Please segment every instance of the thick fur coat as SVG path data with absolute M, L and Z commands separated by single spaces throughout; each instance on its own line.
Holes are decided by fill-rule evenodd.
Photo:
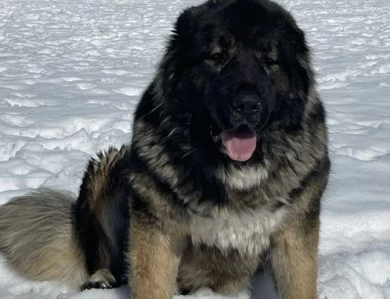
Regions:
M 266 0 L 211 0 L 202 5 L 188 9 L 179 16 L 156 75 L 140 101 L 134 115 L 133 136 L 131 145 L 101 153 L 89 163 L 76 202 L 55 191 L 39 191 L 31 195 L 14 199 L 0 209 L 0 249 L 19 272 L 36 279 L 57 279 L 86 288 L 97 287 L 108 288 L 128 281 L 133 299 L 172 299 L 175 288 L 184 295 L 208 286 L 217 292 L 230 294 L 250 285 L 251 277 L 260 269 L 271 273 L 280 297 L 284 299 L 316 299 L 317 255 L 319 232 L 320 200 L 327 184 L 330 163 L 328 157 L 325 111 L 316 91 L 309 50 L 303 34 L 290 14 L 277 4 Z M 37 238 L 42 245 L 31 246 Z M 58 251 L 46 244 L 54 244 Z M 24 255 L 28 247 L 31 255 Z M 32 262 L 31 256 L 39 257 Z

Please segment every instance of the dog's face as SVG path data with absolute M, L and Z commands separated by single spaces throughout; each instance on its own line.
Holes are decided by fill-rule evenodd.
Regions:
M 302 31 L 298 29 L 293 19 L 281 7 L 267 1 L 242 0 L 209 1 L 205 5 L 189 9 L 180 16 L 176 26 L 176 34 L 171 43 L 176 57 L 173 77 L 179 77 L 178 90 L 185 80 L 192 83 L 185 89 L 193 92 L 186 98 L 192 98 L 194 102 L 188 105 L 204 105 L 211 116 L 208 123 L 214 142 L 234 161 L 246 161 L 251 158 L 261 137 L 262 133 L 274 123 L 283 129 L 299 129 L 310 82 L 310 74 L 307 67 L 309 61 L 308 52 Z

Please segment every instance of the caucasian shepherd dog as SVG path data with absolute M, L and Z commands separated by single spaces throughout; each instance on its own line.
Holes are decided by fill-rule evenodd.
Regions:
M 320 201 L 327 183 L 330 164 L 328 157 L 325 112 L 316 92 L 309 51 L 303 34 L 290 14 L 278 5 L 267 0 L 210 0 L 202 5 L 186 9 L 178 19 L 156 76 L 144 94 L 135 112 L 131 146 L 110 150 L 89 161 L 77 201 L 67 194 L 49 190 L 41 190 L 12 200 L 0 209 L 0 249 L 16 270 L 32 279 L 61 281 L 84 288 L 110 288 L 128 281 L 133 299 L 171 299 L 176 288 L 184 295 L 205 287 L 221 293 L 233 293 L 249 285 L 251 277 L 261 268 L 271 273 L 280 297 L 284 299 L 316 299 L 317 257 L 319 226 Z

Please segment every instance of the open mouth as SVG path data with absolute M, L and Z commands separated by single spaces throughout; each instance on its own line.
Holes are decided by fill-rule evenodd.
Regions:
M 241 162 L 248 161 L 252 156 L 256 148 L 257 139 L 256 137 L 256 133 L 251 130 L 246 126 L 241 126 L 235 130 L 229 131 L 222 131 L 221 136 L 222 144 L 223 144 L 230 159 Z

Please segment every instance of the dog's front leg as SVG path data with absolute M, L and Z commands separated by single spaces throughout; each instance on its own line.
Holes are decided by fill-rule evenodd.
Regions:
M 131 299 L 172 299 L 173 297 L 180 257 L 182 250 L 182 239 L 175 234 L 164 231 L 156 225 L 148 223 L 143 223 L 141 219 L 136 216 L 130 218 L 130 231 L 128 259 L 129 265 L 129 283 L 131 291 Z
M 319 218 L 309 221 L 305 220 L 301 222 L 294 223 L 283 231 L 276 234 L 273 239 L 273 246 L 271 250 L 271 258 L 272 268 L 278 291 L 281 299 L 317 299 L 317 293 L 316 285 L 317 281 L 317 252 L 319 233 Z

